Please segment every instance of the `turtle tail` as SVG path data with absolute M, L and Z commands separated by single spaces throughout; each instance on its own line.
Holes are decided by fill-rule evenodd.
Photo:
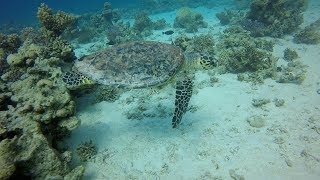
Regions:
M 176 93 L 175 102 L 175 110 L 174 115 L 172 121 L 172 127 L 175 128 L 180 124 L 183 115 L 187 110 L 187 109 L 190 99 L 192 95 L 193 84 L 192 79 L 188 77 L 180 81 L 177 81 Z

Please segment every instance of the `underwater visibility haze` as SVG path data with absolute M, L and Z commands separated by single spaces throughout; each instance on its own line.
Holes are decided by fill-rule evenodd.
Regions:
M 320 178 L 320 0 L 147 0 L 105 1 L 37 0 L 31 1 L 13 0 L 1 2 L 0 11 L 0 179 L 202 179 L 290 179 L 316 180 Z

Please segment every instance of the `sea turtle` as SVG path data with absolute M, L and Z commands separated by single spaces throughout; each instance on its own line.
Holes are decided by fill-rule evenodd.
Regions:
M 176 83 L 175 111 L 172 121 L 172 127 L 175 128 L 179 125 L 183 115 L 186 112 L 189 101 L 192 95 L 193 84 L 192 80 L 195 68 L 198 65 L 205 67 L 213 66 L 215 62 L 213 57 L 203 54 L 191 53 L 185 54 L 182 49 L 177 46 L 165 43 L 149 41 L 136 41 L 113 46 L 83 57 L 76 61 L 73 67 L 73 71 L 66 73 L 63 77 L 64 81 L 70 89 L 74 89 L 80 86 L 88 84 L 96 83 L 119 88 L 141 88 L 154 86 L 169 82 L 175 77 Z

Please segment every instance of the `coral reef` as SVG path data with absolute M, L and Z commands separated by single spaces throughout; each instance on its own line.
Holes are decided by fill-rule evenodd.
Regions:
M 16 179 L 26 178 L 37 179 L 45 179 L 54 177 L 60 179 L 67 175 L 73 177 L 82 176 L 84 169 L 83 167 L 79 166 L 76 171 L 69 172 L 68 161 L 61 161 L 58 153 L 53 149 L 45 136 L 43 135 L 38 123 L 27 117 L 22 117 L 16 114 L 13 107 L 8 111 L 1 111 L 0 116 L 2 120 L 1 124 L 4 128 L 0 135 L 1 136 L 0 147 L 0 160 L 2 167 L 0 171 L 0 179 L 5 179 L 9 178 Z
M 153 28 L 156 30 L 161 30 L 168 26 L 169 26 L 164 18 L 160 18 L 162 19 L 158 19 L 157 21 L 153 22 Z
M 174 41 L 173 44 L 180 47 L 182 50 L 186 51 L 186 50 L 189 45 L 190 40 L 191 42 L 191 37 L 190 39 L 187 35 L 183 34 L 178 36 L 177 37 Z
M 133 29 L 135 33 L 141 34 L 142 32 L 146 32 L 147 34 L 151 34 L 151 30 L 153 29 L 153 23 L 146 12 L 140 12 L 135 16 L 134 20 Z
M 214 55 L 214 50 L 215 42 L 212 34 L 202 34 L 198 36 L 193 36 L 190 42 L 190 44 L 187 49 L 187 51 L 193 52 L 204 53 L 211 55 Z
M 34 179 L 62 179 L 67 177 L 71 179 L 80 179 L 85 169 L 80 166 L 73 170 L 69 169 L 69 165 L 71 158 L 64 156 L 72 153 L 67 151 L 58 142 L 70 134 L 70 131 L 78 126 L 80 122 L 74 115 L 75 111 L 75 104 L 61 77 L 62 72 L 61 68 L 70 65 L 70 61 L 74 58 L 73 48 L 64 40 L 59 35 L 66 28 L 65 24 L 57 20 L 65 16 L 61 12 L 51 16 L 54 22 L 60 26 L 56 29 L 44 23 L 45 28 L 50 28 L 41 31 L 37 31 L 30 28 L 24 30 L 21 38 L 17 37 L 13 39 L 23 39 L 23 45 L 18 48 L 18 43 L 6 52 L 1 48 L 0 54 L 3 60 L 7 55 L 5 63 L 6 67 L 1 76 L 0 85 L 0 100 L 1 104 L 0 109 L 0 157 L 1 165 L 5 164 L 7 169 L 2 168 L 0 171 L 0 179 L 23 179 L 27 178 Z M 44 4 L 39 9 L 42 15 L 48 15 L 48 9 Z M 39 15 L 39 21 L 43 20 Z M 10 47 L 6 45 L 3 47 Z
M 118 10 L 117 9 L 113 9 L 111 3 L 109 2 L 105 2 L 104 5 L 104 7 L 102 11 L 102 16 L 104 20 L 107 24 L 112 25 L 112 24 L 118 22 L 121 17 L 121 16 Z
M 294 42 L 298 43 L 311 44 L 319 44 L 320 42 L 320 19 L 318 19 L 318 20 L 306 27 L 294 36 Z
M 241 10 L 249 8 L 252 0 L 234 0 L 234 1 L 236 8 Z
M 137 33 L 130 27 L 130 23 L 128 22 L 126 23 L 120 22 L 115 25 L 108 28 L 107 33 L 108 43 L 109 45 L 116 44 L 120 44 L 120 43 L 132 41 L 139 40 L 143 39 L 142 35 L 138 33 Z
M 101 11 L 90 16 L 89 15 L 90 21 L 90 25 L 94 27 L 94 29 L 98 30 L 99 31 L 97 32 L 102 31 L 115 24 L 121 19 L 121 14 L 119 10 L 117 9 L 113 9 L 110 2 L 105 2 Z
M 176 15 L 173 26 L 176 28 L 183 28 L 187 31 L 185 32 L 197 32 L 199 28 L 206 28 L 208 23 L 204 22 L 203 17 L 201 14 L 194 12 L 189 8 L 187 7 L 183 7 L 179 9 Z
M 91 139 L 90 141 L 79 144 L 77 148 L 76 149 L 77 154 L 79 158 L 82 162 L 85 162 L 89 160 L 94 157 L 97 153 L 97 148 L 96 146 L 92 141 Z
M 222 26 L 223 25 L 227 25 L 231 23 L 234 23 L 238 21 L 243 19 L 245 15 L 245 13 L 240 12 L 242 11 L 227 10 L 222 12 L 216 13 L 216 16 L 219 20 Z
M 254 22 L 256 21 L 263 24 L 260 30 L 260 34 L 264 36 L 281 37 L 284 35 L 292 33 L 297 30 L 299 26 L 303 21 L 303 17 L 302 13 L 305 9 L 307 5 L 307 0 L 256 0 L 251 3 L 250 10 L 248 13 L 247 18 Z
M 298 54 L 294 49 L 286 48 L 284 51 L 284 59 L 287 61 L 292 61 L 298 58 L 299 57 Z
M 20 45 L 21 45 L 21 41 L 18 35 L 16 34 L 5 35 L 0 33 L 0 48 L 1 52 L 0 54 L 4 54 L 7 55 L 11 53 L 15 53 Z
M 8 55 L 7 59 L 7 63 L 10 65 L 15 66 L 32 66 L 36 58 L 39 56 L 41 49 L 40 47 L 34 44 L 31 44 L 26 41 L 19 49 L 17 53 L 12 54 Z
M 263 29 L 265 28 L 265 25 L 262 23 L 256 20 L 253 20 L 244 18 L 240 21 L 239 22 L 239 26 L 240 24 L 242 28 L 250 32 L 252 36 L 256 37 L 260 37 L 264 35 Z
M 214 55 L 215 53 L 215 48 L 214 50 L 215 42 L 212 34 L 200 34 L 202 35 L 194 36 L 191 38 L 185 35 L 181 35 L 177 37 L 174 41 L 174 44 L 177 46 L 181 47 L 184 51 L 189 52 L 193 52 L 204 53 L 210 55 Z
M 273 47 L 273 43 L 269 41 L 261 39 L 252 38 L 249 33 L 241 28 L 237 27 L 230 27 L 224 31 L 225 33 L 222 38 L 218 44 L 218 55 L 220 60 L 218 64 L 224 65 L 229 72 L 237 73 L 250 72 L 267 71 L 274 70 L 275 66 L 275 58 L 271 54 Z
M 76 17 L 74 15 L 68 14 L 62 11 L 59 11 L 55 14 L 53 14 L 51 9 L 46 5 L 43 3 L 42 3 L 37 12 L 37 16 L 39 20 L 46 30 L 50 31 L 56 36 L 57 36 L 61 35 L 64 30 L 69 26 L 73 25 L 76 21 Z
M 296 60 L 288 63 L 287 66 L 283 67 L 281 67 L 281 73 L 277 81 L 277 82 L 282 83 L 292 83 L 301 84 L 304 80 L 306 77 L 307 70 L 307 66 L 303 64 L 300 61 Z

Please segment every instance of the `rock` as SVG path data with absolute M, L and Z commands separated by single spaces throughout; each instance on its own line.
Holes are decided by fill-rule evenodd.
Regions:
M 247 121 L 251 127 L 259 128 L 264 127 L 266 122 L 264 121 L 266 121 L 263 117 L 255 115 L 256 116 L 252 116 L 247 119 Z
M 230 169 L 229 172 L 230 177 L 235 180 L 244 180 L 245 179 L 243 175 L 240 175 L 236 173 L 234 169 Z

